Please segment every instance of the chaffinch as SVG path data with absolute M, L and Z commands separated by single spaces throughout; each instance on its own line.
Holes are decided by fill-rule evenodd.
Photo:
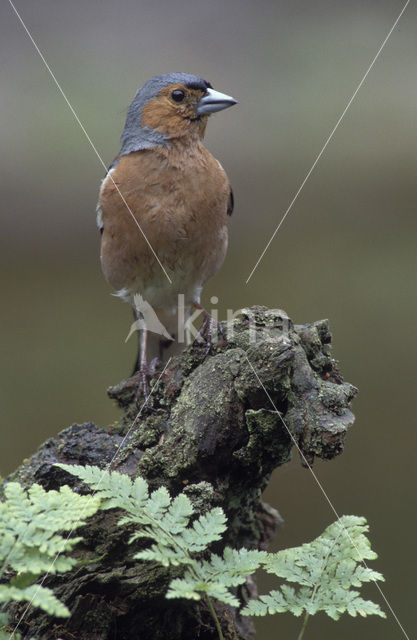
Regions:
M 121 148 L 101 185 L 97 209 L 97 223 L 102 235 L 101 248 L 101 262 L 104 276 L 120 297 L 132 305 L 136 317 L 141 319 L 140 349 L 135 371 L 139 371 L 144 393 L 147 387 L 148 363 L 156 358 L 162 360 L 172 351 L 177 339 L 179 316 L 185 321 L 191 316 L 193 306 L 201 309 L 200 297 L 203 286 L 219 269 L 225 257 L 228 242 L 227 215 L 233 212 L 233 195 L 228 179 L 221 165 L 202 144 L 209 115 L 236 104 L 236 99 L 214 90 L 210 83 L 197 76 L 181 73 L 171 73 L 151 78 L 138 90 L 128 111 L 126 122 L 121 138 Z M 135 301 L 137 294 L 150 307 L 173 340 L 150 332 Z M 183 309 L 179 310 L 179 300 L 183 300 Z

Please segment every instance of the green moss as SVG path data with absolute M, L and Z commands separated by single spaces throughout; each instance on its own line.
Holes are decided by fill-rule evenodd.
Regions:
M 245 414 L 246 422 L 249 434 L 249 439 L 247 445 L 234 453 L 234 457 L 244 466 L 248 465 L 255 466 L 258 470 L 259 475 L 263 475 L 265 462 L 268 464 L 267 473 L 271 472 L 271 463 L 277 466 L 288 461 L 290 457 L 291 447 L 292 443 L 279 415 L 275 411 L 271 411 L 264 409 L 258 410 L 248 410 Z

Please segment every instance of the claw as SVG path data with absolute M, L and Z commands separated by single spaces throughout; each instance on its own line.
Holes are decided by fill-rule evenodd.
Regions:
M 218 343 L 218 334 L 225 340 L 223 329 L 220 323 L 207 312 L 202 306 L 197 303 L 193 303 L 195 307 L 203 311 L 204 315 L 204 319 L 201 327 L 194 340 L 194 344 L 205 341 L 207 346 L 206 346 L 204 357 L 205 359 L 210 352 L 213 345 Z
M 138 374 L 139 380 L 135 396 L 136 404 L 139 405 L 142 397 L 145 399 L 145 405 L 150 407 L 149 395 L 150 397 L 149 386 L 149 372 L 141 370 Z
M 135 396 L 136 404 L 139 405 L 142 397 L 145 399 L 145 404 L 148 408 L 152 408 L 152 403 L 150 399 L 150 379 L 155 376 L 157 368 L 160 363 L 159 359 L 156 357 L 150 362 L 149 366 L 143 364 L 141 369 L 137 374 L 139 379 L 137 388 Z

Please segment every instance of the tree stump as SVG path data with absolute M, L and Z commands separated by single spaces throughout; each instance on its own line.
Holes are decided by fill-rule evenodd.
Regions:
M 261 497 L 273 470 L 288 461 L 295 443 L 300 447 L 302 464 L 312 464 L 315 457 L 330 459 L 342 452 L 347 431 L 355 419 L 349 408 L 357 389 L 343 381 L 336 362 L 331 356 L 331 337 L 326 320 L 295 326 L 283 311 L 253 307 L 242 310 L 224 329 L 228 342 L 218 343 L 206 357 L 204 346 L 193 344 L 171 361 L 152 392 L 152 406 L 144 406 L 139 417 L 133 381 L 128 380 L 107 391 L 123 410 L 123 418 L 117 426 L 100 427 L 90 422 L 73 425 L 49 440 L 9 478 L 27 486 L 36 481 L 46 489 L 56 489 L 65 483 L 82 492 L 87 490 L 81 482 L 53 465 L 58 462 L 109 467 L 134 478 L 141 474 L 154 489 L 164 484 L 173 495 L 185 490 L 199 514 L 215 506 L 221 506 L 228 517 L 228 529 L 224 539 L 213 548 L 218 552 L 225 546 L 267 549 L 281 520 L 277 511 L 261 501 Z M 19 631 L 27 638 L 76 640 L 210 640 L 218 637 L 205 601 L 166 600 L 164 596 L 173 572 L 157 564 L 131 560 L 136 547 L 126 544 L 132 530 L 117 526 L 120 513 L 113 510 L 96 513 L 79 533 L 85 540 L 74 549 L 81 562 L 75 570 L 64 575 L 48 576 L 44 583 L 71 609 L 71 617 L 65 620 L 53 619 L 37 609 L 30 609 L 19 626 Z M 214 602 L 225 638 L 229 640 L 250 640 L 254 633 L 251 619 L 239 616 L 238 610 Z M 256 582 L 252 578 L 237 592 L 243 602 L 256 595 Z M 14 621 L 18 620 L 25 606 L 21 604 L 12 606 Z

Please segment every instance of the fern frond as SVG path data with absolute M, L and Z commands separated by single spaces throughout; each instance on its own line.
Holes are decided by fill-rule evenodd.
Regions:
M 172 581 L 166 594 L 166 599 L 182 598 L 194 600 L 201 600 L 201 594 L 198 590 L 194 589 L 194 585 L 192 581 L 186 579 L 178 578 Z
M 165 553 L 165 565 L 174 564 L 190 564 L 189 553 L 205 550 L 210 543 L 220 539 L 226 528 L 226 516 L 220 508 L 215 508 L 198 518 L 190 526 L 190 521 L 194 511 L 192 504 L 188 497 L 183 493 L 172 499 L 164 486 L 149 494 L 148 485 L 144 479 L 138 477 L 133 483 L 126 475 L 102 470 L 92 467 L 84 467 L 59 464 L 59 467 L 76 476 L 90 486 L 101 500 L 104 508 L 122 508 L 127 512 L 118 523 L 142 525 L 130 538 L 130 543 L 141 537 L 149 537 L 157 543 L 145 552 L 137 554 L 136 558 L 161 561 Z
M 298 616 L 304 611 L 311 615 L 321 610 L 336 620 L 345 612 L 351 614 L 386 616 L 377 604 L 362 599 L 357 591 L 350 589 L 372 580 L 383 580 L 383 576 L 378 572 L 357 564 L 364 559 L 373 559 L 377 557 L 365 535 L 368 529 L 365 518 L 354 516 L 343 516 L 340 520 L 327 527 L 323 534 L 313 541 L 296 548 L 287 549 L 274 554 L 268 554 L 264 566 L 264 570 L 301 586 L 298 590 L 283 583 L 281 588 L 261 597 L 256 601 L 250 601 L 242 611 L 243 615 L 263 615 L 288 611 Z
M 56 598 L 51 590 L 39 585 L 34 584 L 25 588 L 20 588 L 7 585 L 0 585 L 0 602 L 5 604 L 11 601 L 26 601 L 31 603 L 35 607 L 39 607 L 47 613 L 57 617 L 69 617 L 70 613 L 67 607 Z
M 239 607 L 239 600 L 228 590 L 226 586 L 220 583 L 216 583 L 206 582 L 194 576 L 194 572 L 189 570 L 185 574 L 183 578 L 171 581 L 166 597 L 170 599 L 175 598 L 186 598 L 195 600 L 200 599 L 202 594 L 209 596 L 231 606 Z
M 365 533 L 369 530 L 365 519 L 354 516 L 345 516 L 330 526 L 315 541 L 273 554 L 253 550 L 225 548 L 222 556 L 211 554 L 207 559 L 199 560 L 193 554 L 205 551 L 212 542 L 220 540 L 226 528 L 226 517 L 221 508 L 214 508 L 193 521 L 193 505 L 184 493 L 172 499 L 164 486 L 150 493 L 146 481 L 138 477 L 133 483 L 127 476 L 98 469 L 58 465 L 76 475 L 94 489 L 106 508 L 122 508 L 126 513 L 118 523 L 138 525 L 129 542 L 148 537 L 152 542 L 150 547 L 135 554 L 136 559 L 158 562 L 164 566 L 184 566 L 184 575 L 170 582 L 167 598 L 184 598 L 197 600 L 204 594 L 232 606 L 239 606 L 239 601 L 230 589 L 240 585 L 261 566 L 268 572 L 298 586 L 283 583 L 280 588 L 249 602 L 241 614 L 258 616 L 288 611 L 299 617 L 303 612 L 310 615 L 323 611 L 336 620 L 345 612 L 351 615 L 385 615 L 377 605 L 361 598 L 359 592 L 352 589 L 372 580 L 383 580 L 382 574 L 358 564 L 365 560 L 377 558 Z M 44 539 L 42 548 L 48 549 L 49 539 Z M 19 502 L 18 491 L 14 502 Z
M 226 530 L 226 516 L 221 508 L 217 507 L 200 516 L 189 528 L 184 530 L 183 535 L 183 542 L 191 552 L 198 552 L 207 548 L 210 543 L 221 539 L 222 535 Z
M 133 507 L 132 494 L 132 482 L 129 476 L 113 471 L 102 470 L 98 467 L 93 466 L 69 465 L 56 462 L 56 466 L 79 478 L 93 490 L 95 495 L 100 497 L 102 509 L 120 508 L 127 509 Z
M 183 494 L 179 494 L 171 503 L 165 515 L 160 522 L 163 528 L 169 531 L 174 535 L 180 533 L 185 530 L 188 525 L 191 516 L 194 510 L 191 502 L 187 496 Z
M 229 588 L 243 584 L 247 576 L 255 572 L 267 555 L 265 552 L 242 549 L 238 551 L 226 546 L 222 557 L 215 554 L 211 555 L 208 561 L 199 561 L 193 558 L 182 579 L 174 579 L 170 584 L 167 596 L 168 598 L 181 597 L 196 598 L 196 594 L 203 593 L 229 605 L 237 607 L 240 603 L 236 596 L 230 592 Z M 179 595 L 186 592 L 187 596 Z
M 268 554 L 265 552 L 244 549 L 236 550 L 229 547 L 225 547 L 222 557 L 212 553 L 209 560 L 198 563 L 199 569 L 199 575 L 207 582 L 216 582 L 225 586 L 236 586 L 245 582 L 247 576 L 253 574 L 261 565 L 266 558 Z
M 47 491 L 37 484 L 33 484 L 27 491 L 16 482 L 8 482 L 4 488 L 5 500 L 0 503 L 0 566 L 9 568 L 17 573 L 10 584 L 0 584 L 0 602 L 6 603 L 12 600 L 25 600 L 53 615 L 62 617 L 69 615 L 67 608 L 55 598 L 52 591 L 34 584 L 39 575 L 46 572 L 55 573 L 68 571 L 76 565 L 76 560 L 66 555 L 82 538 L 62 536 L 62 532 L 71 531 L 85 524 L 87 518 L 95 513 L 100 505 L 99 499 L 91 496 L 81 496 L 66 486 L 61 487 L 59 491 Z
M 134 555 L 134 558 L 142 560 L 155 561 L 166 567 L 171 566 L 180 566 L 194 563 L 190 556 L 182 549 L 159 544 L 154 544 L 148 549 L 139 552 Z

